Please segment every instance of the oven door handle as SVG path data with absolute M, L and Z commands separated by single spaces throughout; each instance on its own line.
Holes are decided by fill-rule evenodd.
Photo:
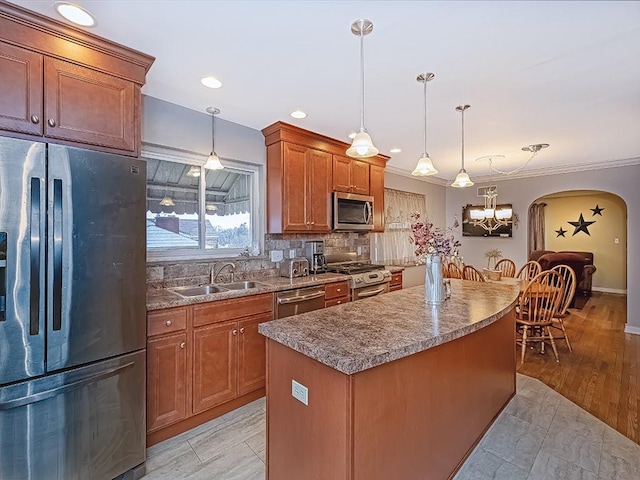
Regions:
M 374 296 L 383 292 L 386 290 L 386 286 L 384 286 L 379 289 L 370 292 L 366 292 L 360 293 L 357 294 L 358 298 L 365 298 L 369 297 Z
M 324 291 L 314 293 L 300 296 L 290 297 L 278 298 L 277 303 L 282 305 L 283 304 L 297 303 L 312 299 L 318 298 L 324 296 Z

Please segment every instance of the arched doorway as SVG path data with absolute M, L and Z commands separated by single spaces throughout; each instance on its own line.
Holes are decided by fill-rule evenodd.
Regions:
M 544 250 L 589 252 L 593 253 L 595 266 L 597 270 L 593 277 L 593 290 L 611 293 L 627 293 L 627 205 L 620 196 L 605 191 L 587 190 L 571 190 L 545 195 L 535 200 L 532 204 L 544 204 L 544 235 Z M 533 220 L 530 209 L 528 226 L 532 226 Z

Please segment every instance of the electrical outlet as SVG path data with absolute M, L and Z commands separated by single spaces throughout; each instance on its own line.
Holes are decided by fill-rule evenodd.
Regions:
M 289 258 L 295 258 L 296 256 L 296 250 L 294 249 L 290 249 L 289 252 Z
M 270 251 L 270 261 L 273 262 L 279 262 L 283 260 L 283 251 L 281 250 L 274 250 Z
M 308 406 L 308 388 L 292 379 L 292 396 L 298 400 L 302 403 Z
M 361 255 L 362 253 L 362 247 L 358 246 L 357 249 L 357 255 Z

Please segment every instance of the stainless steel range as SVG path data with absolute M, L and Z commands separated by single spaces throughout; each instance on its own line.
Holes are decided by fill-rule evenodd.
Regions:
M 388 292 L 391 278 L 391 272 L 386 270 L 384 266 L 363 262 L 358 262 L 356 253 L 342 253 L 338 254 L 326 255 L 326 265 L 327 271 L 349 275 L 350 279 L 351 297 L 353 301 L 371 297 Z

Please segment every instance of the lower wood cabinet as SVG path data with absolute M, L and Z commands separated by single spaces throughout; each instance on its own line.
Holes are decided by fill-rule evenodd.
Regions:
M 150 312 L 147 316 L 148 326 L 147 353 L 147 421 L 148 445 L 169 437 L 193 427 L 216 416 L 215 408 L 223 408 L 227 404 L 235 408 L 256 398 L 265 385 L 266 371 L 265 338 L 258 333 L 258 324 L 273 319 L 273 294 L 269 293 Z M 154 440 L 149 442 L 150 432 Z
M 337 305 L 351 301 L 350 294 L 350 290 L 348 281 L 343 281 L 339 282 L 333 283 L 325 285 L 325 308 L 332 306 Z
M 403 273 L 401 272 L 395 272 L 397 273 L 393 273 L 391 278 L 390 285 L 390 291 L 402 290 L 403 277 Z
M 186 418 L 187 414 L 187 399 L 186 390 L 187 368 L 186 333 L 175 335 L 169 335 L 148 341 L 147 348 L 148 369 L 149 373 L 147 387 L 147 413 L 148 421 L 147 426 L 148 430 L 154 430 Z

